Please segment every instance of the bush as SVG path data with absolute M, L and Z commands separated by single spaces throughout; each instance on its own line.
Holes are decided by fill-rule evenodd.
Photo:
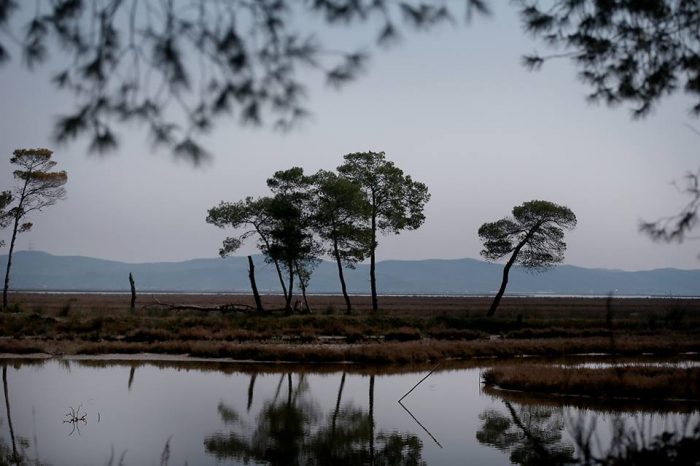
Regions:
M 165 341 L 174 339 L 174 335 L 169 331 L 161 329 L 139 328 L 129 333 L 124 337 L 124 341 L 129 342 L 146 342 L 150 343 L 156 341 Z
M 428 332 L 429 337 L 434 339 L 445 340 L 473 340 L 485 337 L 487 335 L 482 332 L 472 330 L 456 329 L 439 329 L 435 330 L 432 330 Z
M 384 336 L 385 341 L 397 341 L 401 342 L 419 340 L 421 339 L 421 335 L 419 331 L 413 328 L 407 327 L 401 327 L 396 330 L 387 332 Z

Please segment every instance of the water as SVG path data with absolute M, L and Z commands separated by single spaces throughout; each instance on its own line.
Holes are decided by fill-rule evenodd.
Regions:
M 553 458 L 571 458 L 579 451 L 573 439 L 577 427 L 595 425 L 594 435 L 603 450 L 610 443 L 612 427 L 621 418 L 648 440 L 660 432 L 688 430 L 698 420 L 697 405 L 614 405 L 578 400 L 579 406 L 567 406 L 554 398 L 535 399 L 516 393 L 496 394 L 481 387 L 480 374 L 489 363 L 461 363 L 439 368 L 400 403 L 396 402 L 428 372 L 431 366 L 403 369 L 366 368 L 354 365 L 339 366 L 251 365 L 220 362 L 65 360 L 3 360 L 3 379 L 8 401 L 0 413 L 0 449 L 5 461 L 15 452 L 28 464 L 78 465 L 122 464 L 127 465 L 309 464 L 330 465 L 356 464 L 499 465 L 515 463 L 538 464 L 532 457 L 532 449 L 542 449 Z M 532 435 L 539 439 L 533 448 Z

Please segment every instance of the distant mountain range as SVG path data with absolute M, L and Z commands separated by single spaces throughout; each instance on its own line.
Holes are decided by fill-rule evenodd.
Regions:
M 14 254 L 10 288 L 17 290 L 76 291 L 129 291 L 128 274 L 133 273 L 138 291 L 207 292 L 248 292 L 250 288 L 247 272 L 247 259 L 243 257 L 196 259 L 186 261 L 132 264 L 79 256 L 58 256 L 36 251 L 20 251 Z M 511 273 L 507 294 L 605 295 L 610 292 L 623 295 L 700 296 L 700 270 L 659 269 L 634 272 L 604 269 L 593 269 L 563 265 L 542 273 L 531 273 L 515 267 Z M 389 260 L 377 262 L 378 291 L 383 294 L 486 294 L 495 292 L 499 285 L 503 266 L 472 259 Z M 314 272 L 309 290 L 313 293 L 340 293 L 335 263 L 323 262 Z M 273 266 L 265 263 L 262 256 L 254 256 L 258 287 L 262 293 L 279 293 L 280 289 Z M 354 270 L 346 270 L 346 279 L 350 293 L 369 294 L 368 265 L 361 264 Z M 3 272 L 8 257 L 4 254 L 0 259 Z

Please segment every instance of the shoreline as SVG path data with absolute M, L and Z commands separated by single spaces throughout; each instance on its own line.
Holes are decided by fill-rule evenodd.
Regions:
M 660 336 L 617 336 L 612 352 L 609 338 L 602 337 L 507 340 L 503 339 L 458 341 L 426 340 L 403 342 L 311 344 L 295 344 L 274 342 L 236 343 L 221 341 L 186 341 L 168 340 L 148 343 L 142 342 L 65 340 L 50 340 L 37 338 L 14 340 L 0 340 L 0 353 L 12 355 L 44 354 L 56 357 L 115 355 L 137 359 L 143 354 L 156 355 L 165 359 L 173 357 L 199 358 L 209 360 L 242 361 L 280 363 L 341 364 L 353 363 L 382 365 L 427 363 L 448 360 L 468 360 L 473 358 L 514 359 L 570 357 L 593 354 L 614 357 L 652 356 L 672 357 L 697 355 L 700 351 L 700 335 L 680 341 L 679 334 Z

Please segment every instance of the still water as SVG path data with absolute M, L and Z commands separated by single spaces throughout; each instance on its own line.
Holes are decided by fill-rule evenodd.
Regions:
M 345 464 L 407 465 L 477 465 L 536 464 L 543 459 L 533 459 L 533 450 L 550 459 L 566 461 L 580 454 L 576 432 L 588 433 L 597 452 L 607 450 L 616 425 L 648 442 L 663 431 L 678 432 L 691 431 L 699 418 L 697 405 L 657 403 L 653 405 L 610 405 L 588 400 L 538 398 L 483 389 L 479 374 L 494 362 L 442 364 L 402 401 L 396 402 L 434 367 L 429 366 L 398 369 L 352 366 L 257 365 L 221 362 L 183 361 L 115 361 L 80 359 L 1 359 L 5 406 L 0 411 L 0 464 L 125 465 L 311 464 L 339 466 Z

